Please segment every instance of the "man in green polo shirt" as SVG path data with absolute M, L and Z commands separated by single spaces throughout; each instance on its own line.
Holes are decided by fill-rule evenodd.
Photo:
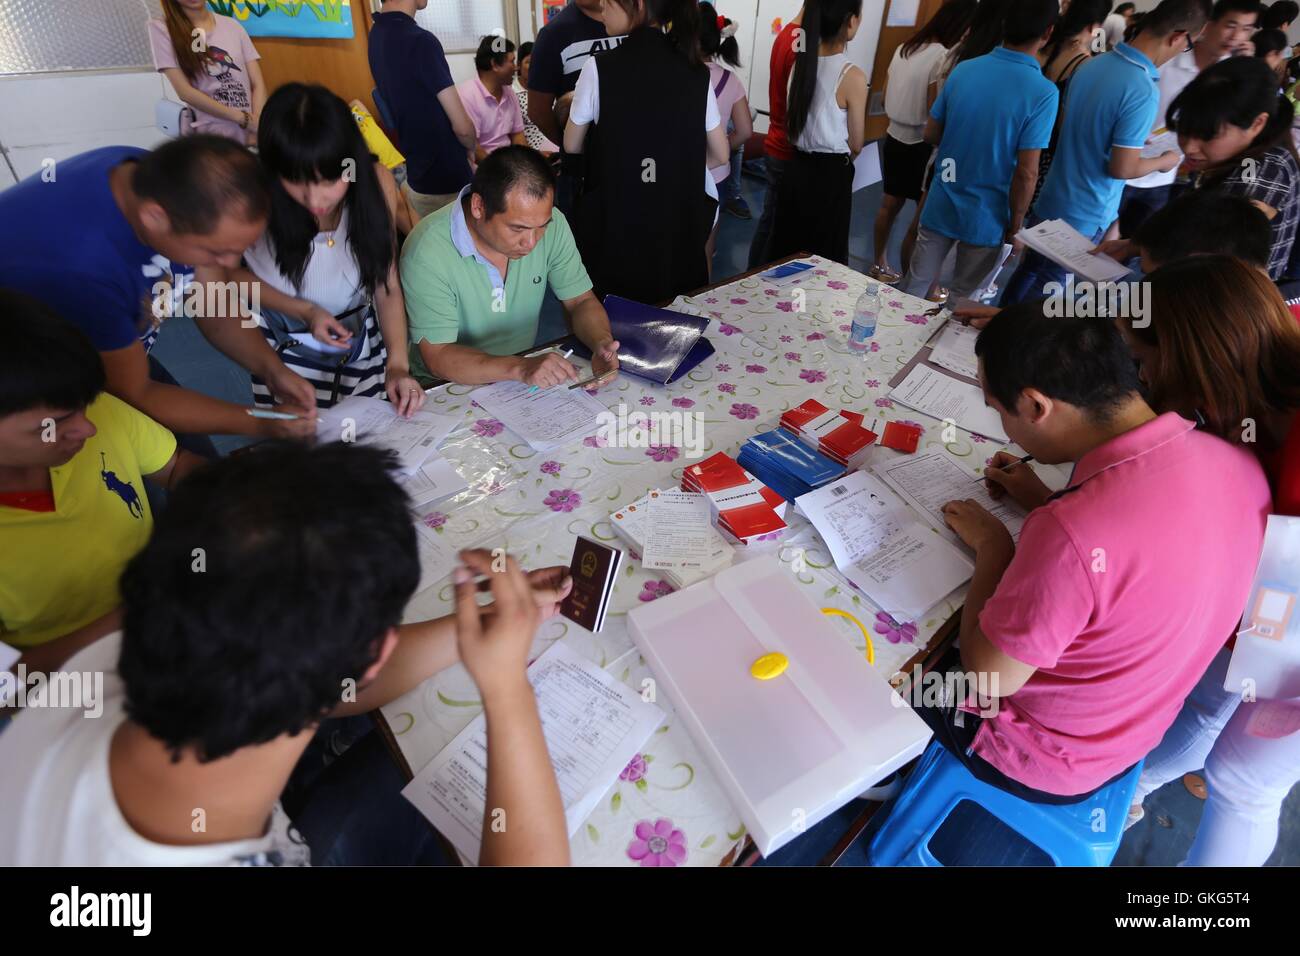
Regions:
M 528 147 L 512 145 L 495 150 L 479 165 L 473 180 L 450 205 L 422 220 L 405 242 L 400 265 L 411 339 L 411 368 L 416 377 L 474 384 L 511 380 L 547 387 L 578 380 L 577 369 L 555 351 L 528 358 L 516 355 L 533 346 L 547 283 L 561 301 L 575 334 L 593 351 L 592 369 L 602 385 L 616 374 L 618 344 L 612 337 L 605 309 L 595 296 L 565 216 L 553 206 L 556 178 L 541 155 Z

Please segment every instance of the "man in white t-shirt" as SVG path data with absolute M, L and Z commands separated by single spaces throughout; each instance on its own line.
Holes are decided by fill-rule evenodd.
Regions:
M 1125 2 L 1117 5 L 1112 13 L 1106 17 L 1102 24 L 1108 50 L 1112 49 L 1121 42 L 1128 27 L 1132 22 L 1136 14 L 1135 3 Z
M 17 688 L 24 708 L 0 737 L 0 865 L 89 866 L 363 864 L 420 863 L 438 859 L 427 823 L 400 797 L 401 775 L 364 773 L 351 787 L 344 773 L 355 753 L 379 753 L 373 732 L 319 775 L 331 785 L 312 788 L 303 756 L 323 719 L 365 713 L 402 695 L 439 670 L 462 661 L 482 693 L 493 762 L 488 773 L 486 806 L 504 809 L 511 824 L 503 833 L 485 827 L 480 863 L 567 864 L 568 829 L 526 670 L 532 635 L 572 586 L 565 568 L 523 573 L 512 559 L 499 571 L 486 551 L 464 551 L 455 573 L 457 613 L 431 622 L 399 625 L 421 572 L 408 498 L 391 476 L 391 454 L 355 444 L 333 443 L 314 447 L 265 447 L 198 470 L 176 489 L 149 542 L 122 574 L 123 627 L 72 657 L 61 672 Z M 487 576 L 495 603 L 480 610 L 475 578 Z

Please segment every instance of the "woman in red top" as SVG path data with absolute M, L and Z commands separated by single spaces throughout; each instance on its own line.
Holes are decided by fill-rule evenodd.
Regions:
M 1300 515 L 1300 327 L 1273 283 L 1261 271 L 1229 256 L 1196 256 L 1166 265 L 1150 274 L 1147 322 L 1120 321 L 1155 409 L 1197 418 L 1206 430 L 1256 450 L 1273 486 L 1275 514 Z M 1165 783 L 1204 767 L 1208 792 L 1205 812 L 1186 862 L 1190 865 L 1263 865 L 1276 844 L 1281 803 L 1300 778 L 1300 701 L 1259 701 L 1240 706 L 1239 694 L 1223 690 L 1231 647 L 1216 658 L 1155 751 L 1148 755 L 1130 814 L 1130 824 L 1141 818 L 1143 797 Z M 1261 729 L 1266 710 L 1273 728 Z M 1284 583 L 1300 589 L 1300 580 Z

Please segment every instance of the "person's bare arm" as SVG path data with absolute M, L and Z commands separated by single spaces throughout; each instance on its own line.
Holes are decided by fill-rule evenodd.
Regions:
M 576 368 L 558 353 L 549 351 L 531 357 L 517 356 L 494 356 L 468 346 L 452 343 L 436 344 L 421 340 L 418 344 L 421 357 L 430 373 L 436 377 L 460 384 L 473 385 L 512 380 L 545 387 L 579 380 Z
M 1017 163 L 1013 176 L 1009 193 L 1009 220 L 1004 242 L 1013 242 L 1015 236 L 1021 229 L 1037 183 L 1041 149 L 1024 149 L 1017 152 Z
M 233 434 L 285 438 L 308 438 L 315 433 L 315 411 L 286 405 L 284 410 L 304 416 L 294 421 L 273 421 L 253 418 L 248 414 L 246 406 L 224 401 L 178 386 L 155 382 L 150 378 L 147 355 L 139 341 L 126 347 L 100 353 L 106 371 L 107 391 L 148 415 L 175 433 L 188 434 Z
M 604 385 L 617 373 L 619 366 L 617 354 L 619 343 L 613 339 L 606 311 L 592 290 L 562 303 L 574 333 L 592 352 L 592 373 L 602 378 L 594 385 Z
M 564 126 L 558 121 L 555 111 L 555 104 L 556 98 L 553 94 L 530 89 L 528 97 L 528 118 L 543 134 L 550 142 L 559 142 L 564 134 Z
M 940 89 L 938 81 L 930 83 L 927 87 L 926 100 L 926 113 L 928 115 L 934 104 L 937 99 Z
M 706 138 L 707 146 L 707 155 L 706 162 L 709 167 L 715 167 L 728 164 L 730 160 L 730 150 L 727 137 L 725 124 L 720 121 L 717 126 L 707 132 Z
M 731 113 L 732 131 L 728 137 L 728 145 L 731 152 L 744 146 L 752 136 L 753 132 L 752 117 L 747 98 L 743 96 L 732 106 Z
M 398 641 L 387 661 L 372 681 L 359 689 L 355 700 L 340 704 L 332 710 L 330 716 L 335 717 L 366 713 L 384 706 L 399 698 L 432 676 L 460 661 L 456 638 L 456 617 L 452 614 L 427 621 L 402 625 L 398 630 Z M 572 579 L 566 566 L 554 566 L 525 572 L 542 621 L 558 615 L 559 605 L 572 589 Z M 491 615 L 493 609 L 489 606 L 481 609 L 482 615 Z
M 268 97 L 268 93 L 263 75 L 257 60 L 249 60 L 246 65 L 251 89 L 252 122 L 249 129 L 256 131 L 263 108 Z
M 200 316 L 195 318 L 195 325 L 210 344 L 252 374 L 263 380 L 279 400 L 315 412 L 316 398 L 314 386 L 288 368 L 271 347 L 252 319 L 239 316 Z M 233 271 L 200 267 L 196 272 L 195 283 L 203 287 L 208 282 L 234 281 L 236 277 Z M 257 281 L 251 272 L 239 270 L 245 280 Z M 289 303 L 300 301 L 274 293 Z
M 925 142 L 933 146 L 938 146 L 942 139 L 944 125 L 932 117 L 928 117 L 923 132 L 923 138 Z
M 841 84 L 841 91 L 844 96 L 848 127 L 848 145 L 852 156 L 856 158 L 865 145 L 865 132 L 867 105 L 868 82 L 865 73 L 855 66 L 848 70 Z
M 420 409 L 425 402 L 425 393 L 410 373 L 410 364 L 408 346 L 408 319 L 398 267 L 399 255 L 393 232 L 394 254 L 385 283 L 375 289 L 374 298 L 377 318 L 387 354 L 385 374 L 385 392 L 399 414 L 408 417 Z M 376 161 L 375 170 L 389 207 L 390 217 L 395 222 L 401 198 L 392 173 Z
M 960 654 L 963 667 L 970 673 L 989 676 L 990 696 L 1006 697 L 1020 690 L 1037 669 L 1011 657 L 991 643 L 979 628 L 979 616 L 988 600 L 992 597 L 1014 555 L 1015 547 L 1010 535 L 1004 525 L 973 500 L 949 502 L 943 506 L 945 521 L 976 553 L 975 568 L 963 608 L 960 629 Z
M 480 550 L 460 553 L 465 566 L 455 569 L 457 643 L 463 663 L 478 687 L 483 700 L 487 739 L 487 784 L 479 865 L 567 865 L 571 859 L 563 803 L 540 721 L 534 692 L 527 678 L 528 652 L 541 619 L 526 579 L 513 558 L 507 558 L 505 570 L 496 571 L 490 553 Z M 494 613 L 485 617 L 479 610 L 474 579 L 479 575 L 487 577 L 494 600 Z
M 522 146 L 528 146 L 524 132 L 510 133 L 510 140 L 513 145 Z
M 437 94 L 437 98 L 451 123 L 454 134 L 467 151 L 474 152 L 477 147 L 477 134 L 473 123 L 464 106 L 457 89 L 454 85 L 445 88 Z
M 1175 150 L 1169 150 L 1155 157 L 1141 158 L 1141 148 L 1112 147 L 1108 169 L 1109 175 L 1114 178 L 1127 180 L 1141 177 L 1156 171 L 1165 172 L 1176 169 L 1181 161 L 1181 155 Z
M 178 448 L 163 468 L 150 474 L 142 476 L 149 482 L 162 489 L 170 492 L 193 471 L 203 467 L 207 464 L 207 460 L 200 456 L 181 448 Z
M 585 123 L 579 124 L 570 119 L 564 129 L 562 146 L 567 154 L 578 155 L 583 152 L 586 136 L 590 124 Z M 721 165 L 713 161 L 712 165 Z M 710 157 L 713 151 L 710 147 Z

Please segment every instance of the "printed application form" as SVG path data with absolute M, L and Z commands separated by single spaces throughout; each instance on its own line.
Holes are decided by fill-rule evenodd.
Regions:
M 536 695 L 543 731 L 565 808 L 569 836 L 573 835 L 664 718 L 664 711 L 559 641 L 554 644 L 528 668 L 528 677 Z M 470 862 L 477 863 L 480 854 L 487 785 L 487 740 L 485 718 L 480 714 L 401 791 Z

